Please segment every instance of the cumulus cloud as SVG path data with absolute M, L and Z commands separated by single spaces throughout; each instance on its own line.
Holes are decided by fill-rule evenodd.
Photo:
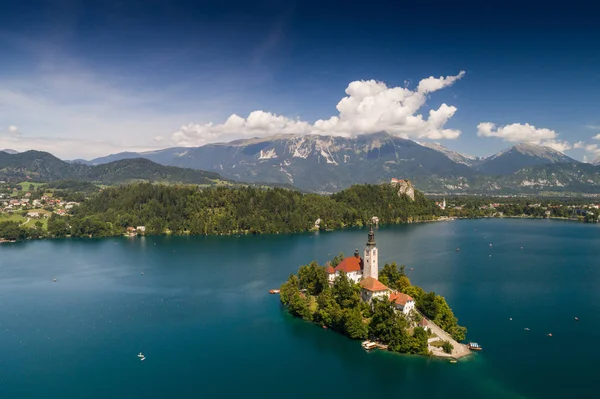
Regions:
M 600 133 L 594 136 L 593 137 L 594 140 L 600 140 Z
M 584 149 L 585 149 L 586 152 L 596 157 L 600 156 L 600 149 L 597 144 L 588 144 L 590 145 L 586 145 Z
M 573 148 L 567 141 L 551 140 L 547 140 L 545 141 L 541 141 L 540 144 L 541 145 L 552 148 L 553 149 L 560 152 L 564 152 Z
M 488 122 L 484 122 L 477 125 L 478 130 L 477 134 L 481 137 L 494 137 L 503 139 L 504 141 L 516 143 L 525 142 L 549 147 L 561 152 L 574 148 L 566 141 L 557 140 L 558 133 L 553 130 L 545 128 L 538 128 L 527 123 L 523 124 L 515 123 L 508 125 L 497 127 L 494 123 Z
M 494 123 L 486 122 L 478 124 L 478 135 L 484 137 L 497 137 L 509 142 L 526 142 L 539 143 L 543 140 L 550 140 L 554 139 L 558 136 L 556 132 L 552 130 L 544 128 L 539 129 L 534 126 L 527 123 L 523 124 L 515 123 L 497 128 Z
M 251 112 L 246 118 L 233 114 L 222 124 L 186 124 L 172 134 L 172 139 L 179 145 L 188 146 L 201 145 L 212 142 L 259 136 L 267 136 L 277 134 L 315 134 L 349 136 L 385 131 L 392 134 L 412 138 L 439 139 L 456 139 L 461 133 L 457 130 L 444 128 L 449 119 L 455 114 L 457 108 L 444 103 L 437 109 L 430 110 L 427 117 L 416 112 L 424 106 L 429 94 L 449 86 L 464 76 L 465 72 L 461 71 L 458 75 L 438 78 L 432 77 L 421 80 L 414 91 L 404 87 L 388 87 L 385 83 L 372 80 L 353 81 L 345 89 L 346 96 L 339 101 L 336 107 L 338 114 L 312 123 L 260 110 Z
M 20 136 L 21 134 L 21 133 L 17 127 L 13 125 L 10 125 L 8 129 L 9 134 L 15 136 Z
M 579 141 L 574 143 L 573 148 L 578 149 L 584 148 L 585 147 L 585 143 L 583 141 Z

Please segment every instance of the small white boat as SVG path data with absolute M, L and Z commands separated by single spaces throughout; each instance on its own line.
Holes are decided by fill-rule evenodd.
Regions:
M 144 361 L 145 359 L 145 357 L 141 357 L 140 360 L 140 361 Z
M 371 350 L 377 348 L 377 344 L 374 342 L 369 341 L 365 341 L 360 345 L 366 350 Z
M 530 329 L 528 328 L 524 328 L 525 331 L 530 331 Z
M 141 351 L 137 356 L 139 358 L 143 358 L 144 356 Z

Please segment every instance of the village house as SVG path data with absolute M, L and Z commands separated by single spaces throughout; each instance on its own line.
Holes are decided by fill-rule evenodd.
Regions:
M 334 268 L 329 265 L 327 269 L 328 275 L 328 280 L 332 283 L 335 279 L 342 271 L 346 273 L 348 279 L 355 283 L 357 283 L 361 280 L 362 276 L 363 262 L 359 255 L 358 249 L 356 250 L 353 257 L 347 257 Z
M 394 303 L 396 309 L 401 312 L 405 315 L 409 315 L 415 308 L 415 303 L 413 298 L 406 294 L 399 292 L 392 292 L 389 297 L 390 301 Z
M 381 298 L 386 296 L 390 294 L 390 289 L 378 280 L 372 277 L 368 277 L 360 281 L 361 291 L 361 295 L 364 302 L 371 303 L 372 299 L 377 298 Z
M 145 226 L 137 226 L 136 229 L 139 232 L 144 233 L 145 231 Z
M 34 218 L 38 218 L 40 217 L 40 213 L 38 212 L 28 212 L 27 215 L 27 217 Z

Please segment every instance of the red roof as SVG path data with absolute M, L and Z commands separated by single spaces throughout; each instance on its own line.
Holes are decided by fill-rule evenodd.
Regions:
M 413 298 L 406 294 L 398 292 L 394 292 L 389 296 L 390 301 L 395 302 L 396 304 L 404 306 L 408 301 L 414 301 Z
M 427 326 L 428 324 L 426 320 L 426 319 L 423 318 L 419 323 L 420 326 Z
M 386 291 L 390 289 L 378 280 L 370 276 L 360 281 L 360 283 L 361 287 L 369 291 L 377 292 L 380 291 Z
M 335 266 L 335 271 L 343 271 L 347 273 L 352 272 L 360 271 L 361 269 L 361 265 L 362 261 L 359 257 L 351 256 L 353 257 L 348 257 L 343 260 L 336 268 Z
M 330 265 L 329 264 L 326 268 L 326 272 L 329 274 L 331 274 L 335 273 L 335 269 Z

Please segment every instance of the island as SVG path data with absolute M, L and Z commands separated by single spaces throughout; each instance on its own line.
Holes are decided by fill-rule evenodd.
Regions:
M 396 263 L 385 264 L 379 275 L 378 253 L 372 224 L 362 258 L 357 249 L 350 258 L 340 254 L 322 267 L 315 262 L 302 266 L 280 288 L 280 301 L 292 315 L 317 324 L 357 340 L 369 340 L 362 343 L 365 349 L 378 348 L 400 353 L 444 357 L 456 359 L 469 355 L 471 351 L 468 346 L 459 342 L 465 339 L 466 328 L 458 325 L 458 321 L 443 297 L 432 292 L 427 293 L 421 288 L 412 284 L 406 275 L 404 266 L 398 267 Z

